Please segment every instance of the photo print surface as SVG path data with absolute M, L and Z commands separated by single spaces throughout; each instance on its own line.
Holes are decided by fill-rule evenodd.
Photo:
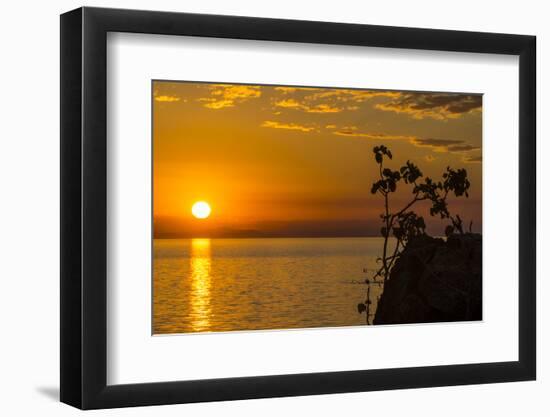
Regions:
M 152 82 L 153 145 L 153 334 L 169 334 L 468 321 L 482 320 L 482 94 L 192 82 L 159 80 Z

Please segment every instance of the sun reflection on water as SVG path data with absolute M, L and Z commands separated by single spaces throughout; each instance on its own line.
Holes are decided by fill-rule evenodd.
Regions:
M 190 268 L 191 274 L 191 294 L 190 298 L 191 316 L 191 326 L 194 331 L 204 331 L 210 329 L 211 303 L 211 278 L 210 274 L 211 266 L 210 239 L 191 239 L 191 246 Z

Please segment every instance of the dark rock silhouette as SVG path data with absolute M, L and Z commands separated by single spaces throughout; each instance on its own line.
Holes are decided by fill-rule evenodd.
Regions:
M 373 324 L 393 324 L 482 320 L 482 238 L 480 234 L 452 234 L 445 240 L 424 235 L 420 235 L 410 240 L 392 269 L 390 277 L 385 283 L 383 293 L 380 297 Z

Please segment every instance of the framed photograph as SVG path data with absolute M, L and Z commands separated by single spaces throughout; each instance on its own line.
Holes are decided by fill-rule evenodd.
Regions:
M 535 37 L 529 36 L 289 20 L 93 8 L 81 8 L 61 15 L 61 402 L 86 409 L 534 380 L 536 375 L 535 176 Z

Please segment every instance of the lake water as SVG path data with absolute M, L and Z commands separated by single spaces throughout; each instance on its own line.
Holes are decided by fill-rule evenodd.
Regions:
M 263 238 L 259 239 L 155 239 L 154 244 L 153 325 L 155 334 L 247 330 L 348 326 L 365 324 L 365 315 L 357 313 L 357 304 L 365 299 L 367 286 L 357 282 L 363 282 L 366 276 L 362 269 L 368 268 L 372 271 L 376 266 L 375 260 L 381 253 L 383 238 Z M 373 302 L 377 299 L 378 286 L 372 286 Z

